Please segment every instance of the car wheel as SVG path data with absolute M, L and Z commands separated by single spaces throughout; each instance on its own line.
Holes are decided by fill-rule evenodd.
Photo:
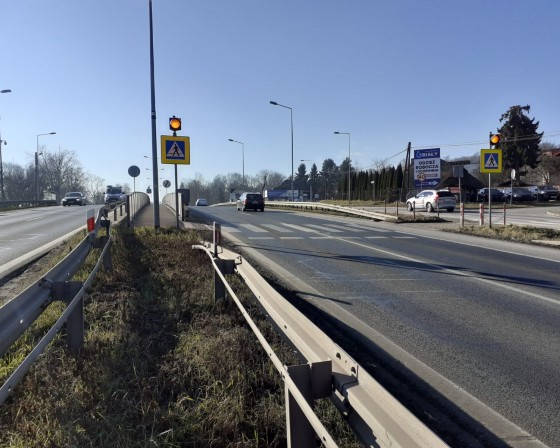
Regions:
M 432 204 L 431 203 L 427 203 L 426 206 L 426 211 L 431 213 L 432 212 L 434 211 L 434 208 Z
M 407 202 L 407 210 L 409 211 L 413 211 L 413 206 L 411 202 Z

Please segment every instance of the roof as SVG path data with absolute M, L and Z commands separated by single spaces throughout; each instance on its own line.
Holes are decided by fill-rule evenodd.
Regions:
M 463 176 L 461 179 L 461 187 L 470 190 L 476 190 L 486 187 L 483 183 L 463 168 Z M 434 189 L 438 189 L 450 187 L 459 187 L 459 178 L 451 176 L 444 178 Z

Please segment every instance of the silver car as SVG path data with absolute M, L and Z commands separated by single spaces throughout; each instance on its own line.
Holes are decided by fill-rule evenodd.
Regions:
M 438 209 L 445 209 L 449 212 L 453 212 L 456 206 L 456 199 L 453 193 L 447 190 L 424 190 L 407 200 L 407 208 L 409 211 L 418 210 L 424 210 L 428 212 L 432 212 Z

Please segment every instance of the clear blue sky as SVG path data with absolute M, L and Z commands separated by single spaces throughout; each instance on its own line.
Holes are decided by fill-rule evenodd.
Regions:
M 538 119 L 546 141 L 560 144 L 559 38 L 560 4 L 557 0 L 424 0 L 281 0 L 217 0 L 211 1 L 153 0 L 157 134 L 169 134 L 168 117 L 175 115 L 183 119 L 183 135 L 191 136 L 191 166 L 179 166 L 179 180 L 201 175 L 209 182 L 216 175 L 242 171 L 241 145 L 229 142 L 229 138 L 244 142 L 246 176 L 267 168 L 289 175 L 291 167 L 290 110 L 270 105 L 270 99 L 293 108 L 295 170 L 303 158 L 319 164 L 329 156 L 339 165 L 348 154 L 348 138 L 333 131 L 351 132 L 351 156 L 354 166 L 365 170 L 384 158 L 397 165 L 409 140 L 415 148 L 441 147 L 444 159 L 479 153 L 490 132 L 499 127 L 499 118 L 511 105 L 531 105 L 531 115 Z M 62 149 L 74 151 L 86 171 L 104 178 L 107 183 L 133 183 L 126 170 L 133 164 L 143 169 L 136 185 L 142 189 L 149 185 L 151 145 L 148 0 L 0 0 L 0 89 L 12 89 L 12 93 L 0 95 L 0 133 L 9 144 L 2 147 L 4 162 L 33 163 L 37 134 L 55 131 L 56 135 L 39 137 L 47 151 Z M 173 165 L 167 165 L 162 177 L 173 181 Z

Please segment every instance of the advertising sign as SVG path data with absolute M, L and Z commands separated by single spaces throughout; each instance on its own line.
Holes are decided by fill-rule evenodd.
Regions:
M 414 189 L 427 189 L 434 188 L 440 181 L 440 148 L 414 150 Z

